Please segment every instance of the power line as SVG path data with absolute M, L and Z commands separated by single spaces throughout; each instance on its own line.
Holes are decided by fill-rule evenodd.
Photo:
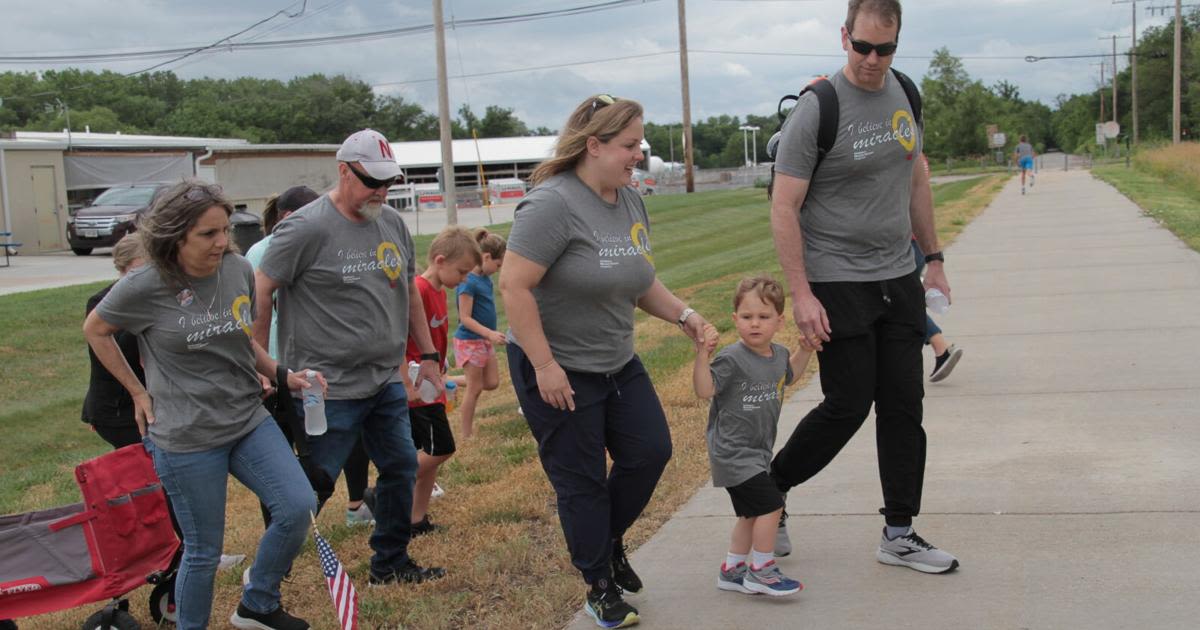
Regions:
M 328 45 L 352 42 L 370 41 L 433 32 L 434 24 L 426 24 L 373 31 L 264 41 L 229 42 L 218 49 L 229 52 Z M 18 55 L 0 56 L 0 64 L 38 64 L 87 63 L 139 59 L 149 59 L 188 53 L 196 53 L 216 48 L 212 45 L 199 48 L 175 48 L 88 54 L 62 55 Z M 448 25 L 452 28 L 468 28 L 534 21 L 569 16 L 582 15 L 640 4 L 649 4 L 660 0 L 610 0 L 605 2 L 566 8 L 509 15 L 451 21 Z
M 600 59 L 534 66 L 495 71 L 474 73 L 448 77 L 452 79 L 467 79 L 559 68 L 574 66 L 604 63 L 678 54 L 678 50 L 668 50 L 656 52 Z M 376 83 L 371 87 L 395 86 L 431 82 L 437 81 L 436 77 Z

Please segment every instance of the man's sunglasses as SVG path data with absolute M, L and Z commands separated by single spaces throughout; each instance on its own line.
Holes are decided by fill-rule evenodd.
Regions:
M 364 173 L 360 172 L 348 163 L 347 164 L 348 168 L 359 180 L 366 187 L 372 189 L 377 189 L 391 186 L 402 179 L 402 175 L 384 180 L 376 179 Z
M 876 44 L 851 38 L 850 43 L 853 50 L 860 55 L 869 56 L 873 50 L 881 57 L 887 57 L 894 54 L 898 46 L 898 42 L 892 42 Z

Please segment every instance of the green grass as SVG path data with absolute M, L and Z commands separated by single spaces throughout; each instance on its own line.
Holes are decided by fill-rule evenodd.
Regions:
M 1149 216 L 1154 218 L 1176 235 L 1195 251 L 1200 251 L 1200 187 L 1192 182 L 1175 177 L 1165 177 L 1141 168 L 1126 168 L 1123 164 L 1092 168 L 1093 175 L 1111 185 L 1134 202 Z

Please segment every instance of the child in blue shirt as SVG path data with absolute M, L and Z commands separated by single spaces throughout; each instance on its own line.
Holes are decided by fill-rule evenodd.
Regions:
M 491 276 L 500 269 L 507 248 L 504 238 L 483 228 L 477 228 L 473 235 L 482 253 L 482 261 L 456 289 L 457 301 L 460 323 L 454 334 L 454 347 L 457 365 L 466 372 L 466 388 L 460 407 L 461 436 L 465 439 L 472 436 L 474 415 L 479 397 L 483 391 L 495 390 L 499 383 L 498 370 L 494 345 L 506 344 L 506 336 L 497 330 L 498 319 Z

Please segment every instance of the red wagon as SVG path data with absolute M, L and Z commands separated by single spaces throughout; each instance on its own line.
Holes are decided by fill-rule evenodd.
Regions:
M 127 630 L 139 628 L 135 619 L 127 612 L 128 602 L 118 599 L 148 582 L 156 585 L 149 604 L 154 621 L 174 619 L 173 596 L 174 573 L 180 542 L 173 529 L 165 495 L 150 458 L 142 445 L 134 444 L 85 462 L 74 469 L 84 502 L 22 514 L 0 516 L 0 619 L 21 618 L 107 600 L 111 604 L 85 621 L 84 630 L 109 627 Z

